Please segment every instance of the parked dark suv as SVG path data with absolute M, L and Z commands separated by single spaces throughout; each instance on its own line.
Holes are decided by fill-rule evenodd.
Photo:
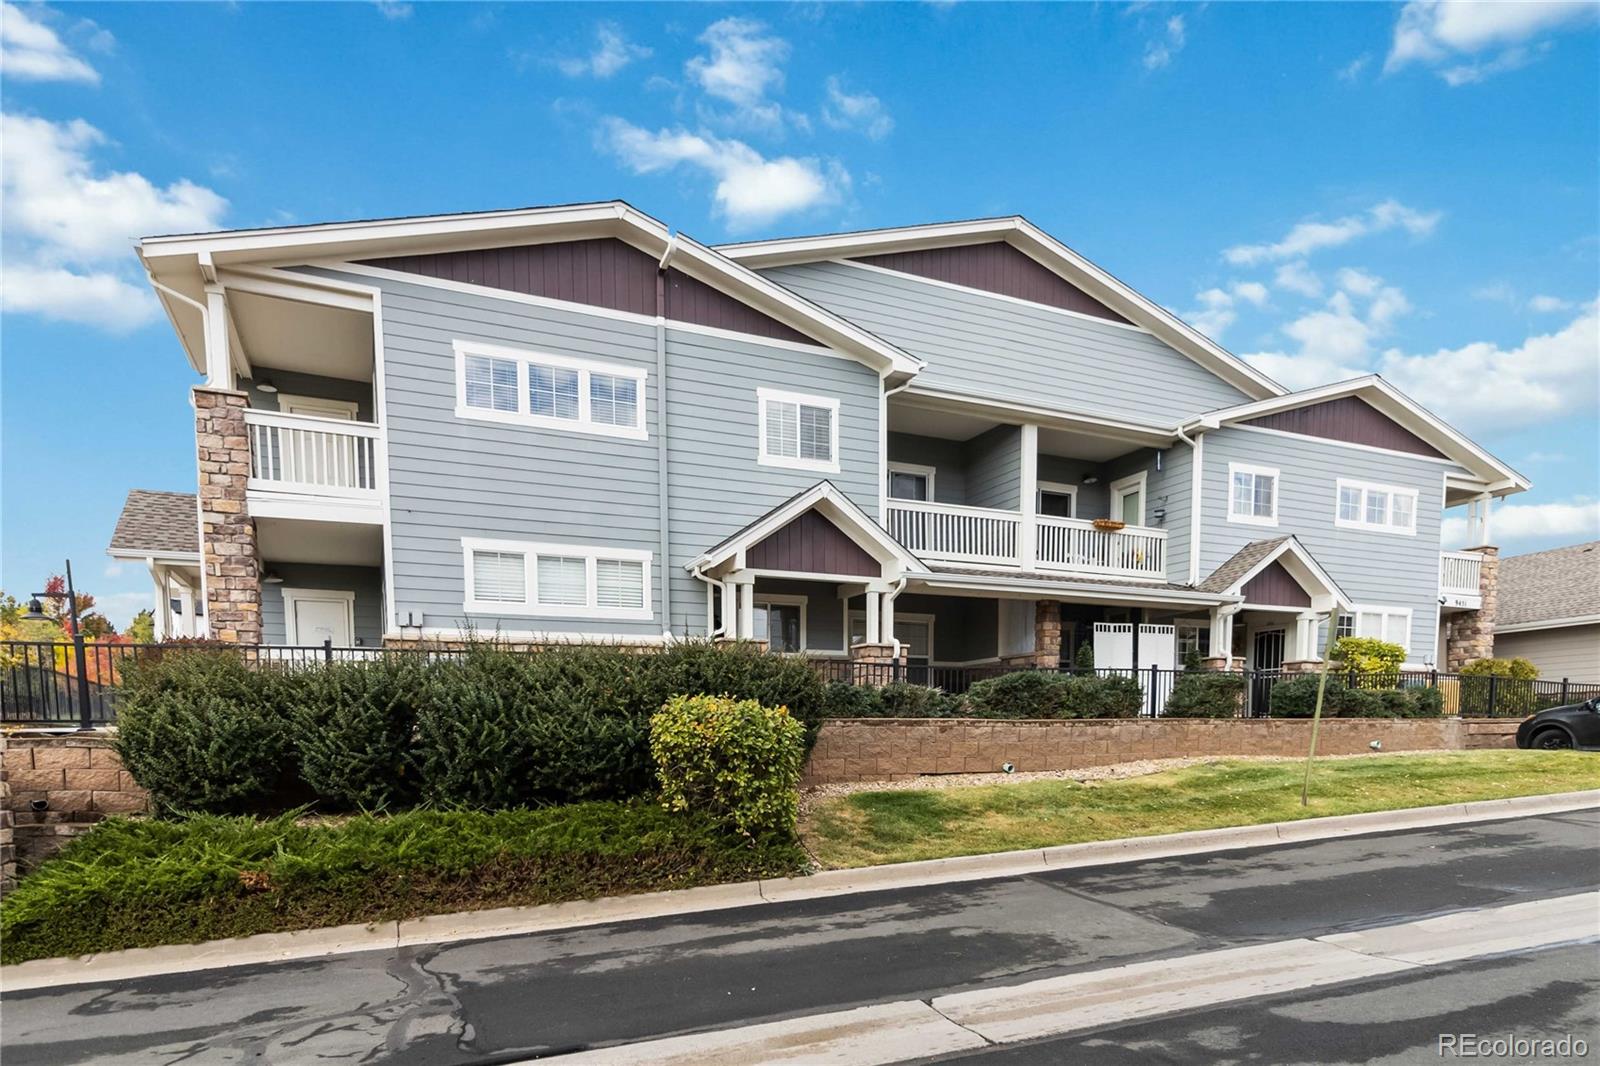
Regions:
M 1522 723 L 1517 732 L 1516 739 L 1518 748 L 1600 750 L 1600 696 L 1584 702 L 1550 708 L 1535 714 Z

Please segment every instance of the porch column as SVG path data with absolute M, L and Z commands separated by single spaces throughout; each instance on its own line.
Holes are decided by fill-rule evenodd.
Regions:
M 1018 539 L 1019 560 L 1023 569 L 1033 569 L 1037 562 L 1037 509 L 1038 425 L 1026 424 L 1020 427 L 1020 504 L 1021 518 Z
M 753 640 L 753 619 L 754 615 L 753 598 L 753 578 L 745 577 L 738 584 L 737 636 L 741 640 Z
M 1232 644 L 1234 618 L 1239 609 L 1238 605 L 1224 605 L 1210 609 L 1210 655 L 1205 661 L 1206 668 L 1214 670 L 1229 670 L 1233 667 Z
M 729 577 L 722 582 L 720 593 L 722 618 L 722 639 L 737 639 L 738 633 L 737 584 Z
M 1470 549 L 1482 555 L 1479 579 L 1480 605 L 1477 610 L 1457 612 L 1449 617 L 1446 626 L 1446 639 L 1444 668 L 1453 674 L 1473 660 L 1493 657 L 1494 636 L 1498 602 L 1498 547 L 1486 545 Z
M 222 642 L 259 645 L 262 637 L 260 567 L 254 523 L 247 511 L 247 485 L 251 470 L 250 442 L 244 415 L 249 400 L 244 392 L 197 387 L 193 390 L 199 475 L 198 496 L 200 515 L 201 591 L 211 636 Z
M 233 368 L 229 346 L 227 306 L 223 287 L 219 284 L 206 284 L 205 289 L 206 314 L 205 324 L 206 387 L 227 390 L 234 388 Z
M 881 592 L 869 589 L 866 594 L 865 622 L 866 626 L 865 644 L 873 646 L 883 643 L 881 625 L 883 610 Z
M 1292 646 L 1286 649 L 1285 661 L 1282 666 L 1284 673 L 1311 672 L 1319 666 L 1321 661 L 1317 653 L 1316 642 L 1319 616 L 1313 612 L 1307 612 L 1296 616 Z
M 884 643 L 892 645 L 895 639 L 895 598 L 893 594 L 886 593 L 881 595 L 882 604 L 881 611 L 880 636 Z

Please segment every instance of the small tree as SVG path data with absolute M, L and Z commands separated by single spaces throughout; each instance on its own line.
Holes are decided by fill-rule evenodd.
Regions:
M 137 613 L 130 622 L 125 634 L 130 642 L 143 644 L 154 643 L 155 638 L 153 614 L 152 610 L 147 608 Z
M 1093 670 L 1095 665 L 1093 645 L 1089 640 L 1080 644 L 1074 658 L 1074 666 L 1081 670 Z

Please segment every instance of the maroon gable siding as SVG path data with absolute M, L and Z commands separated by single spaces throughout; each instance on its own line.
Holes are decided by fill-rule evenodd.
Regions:
M 1243 424 L 1438 458 L 1445 458 L 1439 451 L 1358 397 L 1348 396 L 1249 420 Z
M 657 259 L 613 237 L 534 245 L 364 260 L 364 265 L 650 316 L 657 314 Z M 676 269 L 668 269 L 665 290 L 665 317 L 671 320 L 715 327 L 770 338 L 815 344 L 807 336 Z
M 708 326 L 775 339 L 807 343 L 816 343 L 805 335 L 704 283 L 674 268 L 668 268 L 665 295 L 666 317 L 672 320 Z
M 882 576 L 882 565 L 826 518 L 814 511 L 807 511 L 747 550 L 747 564 L 750 568 L 805 573 L 819 573 L 874 577 Z
M 1126 319 L 1008 243 L 999 242 L 884 254 L 858 258 L 860 262 L 1124 323 Z
M 1278 562 L 1273 562 L 1244 585 L 1241 590 L 1247 605 L 1252 604 L 1278 606 L 1311 607 L 1311 597 L 1293 576 Z

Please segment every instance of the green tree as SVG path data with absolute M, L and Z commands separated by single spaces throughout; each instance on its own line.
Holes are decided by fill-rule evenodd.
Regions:
M 147 608 L 137 613 L 130 622 L 125 634 L 131 643 L 154 643 L 155 638 L 153 614 L 152 610 Z

